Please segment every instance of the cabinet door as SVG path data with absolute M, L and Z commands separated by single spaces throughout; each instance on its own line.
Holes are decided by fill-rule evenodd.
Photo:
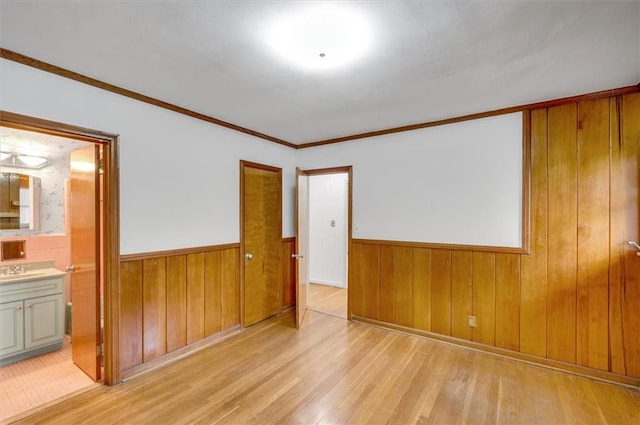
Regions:
M 43 297 L 27 299 L 24 301 L 25 323 L 25 348 L 27 349 L 62 341 L 64 337 L 64 321 L 63 298 L 62 294 Z
M 0 304 L 0 357 L 4 357 L 11 354 L 24 350 L 24 335 L 23 331 L 24 327 L 23 300 L 14 302 Z

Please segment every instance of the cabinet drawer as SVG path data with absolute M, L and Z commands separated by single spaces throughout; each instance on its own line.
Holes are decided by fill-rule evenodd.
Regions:
M 10 283 L 5 283 L 0 285 L 0 303 L 3 303 L 22 300 L 26 298 L 39 297 L 58 294 L 63 292 L 63 277 L 57 277 L 53 278 L 47 278 L 22 282 Z

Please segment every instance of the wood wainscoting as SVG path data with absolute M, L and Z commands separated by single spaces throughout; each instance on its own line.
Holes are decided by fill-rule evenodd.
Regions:
M 120 300 L 121 318 L 120 365 L 124 372 L 186 346 L 219 335 L 226 335 L 224 331 L 240 326 L 239 244 L 223 245 L 153 253 L 122 256 L 120 265 L 121 275 L 121 295 Z
M 151 362 L 155 365 L 170 359 L 170 353 L 184 354 L 191 347 L 198 348 L 207 342 L 214 342 L 240 328 L 239 244 L 232 244 L 121 256 L 121 295 L 120 299 L 121 319 L 120 363 L 123 379 L 145 370 L 145 366 Z M 295 237 L 282 239 L 282 312 L 295 307 L 295 261 L 290 257 L 295 251 Z
M 638 240 L 638 214 L 640 131 L 640 93 L 531 110 L 531 152 L 530 253 L 522 254 L 436 248 L 420 244 L 353 239 L 349 259 L 349 298 L 353 316 L 399 329 L 442 335 L 447 339 L 490 351 L 512 352 L 517 357 L 545 364 L 594 372 L 594 376 L 640 386 L 640 259 L 627 240 Z M 477 327 L 469 327 L 469 315 L 477 319 Z
M 282 310 L 284 311 L 295 307 L 296 301 L 296 260 L 291 257 L 296 252 L 295 237 L 289 237 L 287 238 L 283 238 L 282 243 L 281 257 L 282 273 Z

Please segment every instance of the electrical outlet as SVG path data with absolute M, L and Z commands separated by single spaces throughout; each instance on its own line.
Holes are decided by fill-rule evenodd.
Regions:
M 475 328 L 477 325 L 477 321 L 476 316 L 473 316 L 469 315 L 468 318 L 468 322 L 470 327 Z

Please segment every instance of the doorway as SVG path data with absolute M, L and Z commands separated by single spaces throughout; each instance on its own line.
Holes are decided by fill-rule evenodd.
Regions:
M 351 237 L 351 183 L 352 167 L 344 167 L 299 171 L 298 176 L 299 184 L 304 181 L 305 192 L 298 191 L 297 223 L 305 223 L 305 226 L 298 226 L 297 237 L 304 247 L 298 247 L 297 253 L 305 252 L 307 257 L 304 266 L 304 276 L 298 275 L 299 309 L 299 321 L 304 315 L 304 308 L 346 319 L 350 317 L 348 303 L 348 256 Z
M 109 293 L 113 288 L 111 276 L 117 276 L 119 251 L 118 242 L 117 197 L 118 179 L 114 161 L 117 156 L 117 137 L 112 135 L 2 111 L 0 115 L 0 123 L 3 135 L 3 151 L 12 149 L 16 154 L 39 145 L 43 156 L 50 159 L 50 167 L 42 172 L 41 180 L 50 180 L 49 190 L 42 194 L 41 203 L 58 204 L 60 211 L 54 210 L 42 211 L 42 221 L 61 222 L 55 229 L 11 234 L 3 231 L 2 239 L 28 239 L 26 263 L 47 259 L 55 260 L 55 268 L 67 271 L 64 294 L 65 314 L 65 335 L 63 349 L 2 366 L 2 420 L 76 392 L 93 387 L 97 382 L 111 384 L 119 381 L 113 365 L 115 361 L 112 324 L 114 320 L 110 310 L 112 297 Z M 17 377 L 22 391 L 11 391 L 11 381 Z M 7 134 L 18 137 L 16 143 L 7 143 Z M 56 194 L 62 197 L 62 201 L 52 201 Z M 35 381 L 32 385 L 25 381 L 31 378 Z M 12 407 L 5 410 L 4 402 Z M 19 373 L 28 369 L 29 374 Z M 23 169 L 27 173 L 33 170 Z

